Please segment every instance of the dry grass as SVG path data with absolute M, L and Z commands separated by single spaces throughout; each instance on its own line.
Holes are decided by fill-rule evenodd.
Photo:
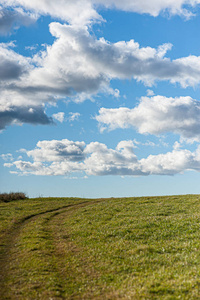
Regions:
M 28 198 L 25 193 L 21 192 L 17 192 L 17 193 L 12 192 L 10 193 L 1 193 L 0 196 L 0 202 L 9 202 L 19 200 L 23 200 Z

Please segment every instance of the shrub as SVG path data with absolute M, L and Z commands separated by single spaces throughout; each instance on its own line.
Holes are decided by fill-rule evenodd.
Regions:
M 28 198 L 25 194 L 25 193 L 20 192 L 16 193 L 10 192 L 12 193 L 4 193 L 0 194 L 0 202 L 9 202 L 17 200 L 23 200 Z

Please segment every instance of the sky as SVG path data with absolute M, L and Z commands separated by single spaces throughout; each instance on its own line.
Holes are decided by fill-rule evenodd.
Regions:
M 0 192 L 24 192 L 30 197 L 86 197 L 90 198 L 107 197 L 126 197 L 182 194 L 200 194 L 200 41 L 199 37 L 200 25 L 200 0 L 65 0 L 0 0 Z

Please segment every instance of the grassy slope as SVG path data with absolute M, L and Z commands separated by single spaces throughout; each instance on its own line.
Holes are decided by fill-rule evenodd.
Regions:
M 100 202 L 89 201 L 88 203 L 78 204 L 86 200 L 64 199 L 41 199 L 18 201 L 10 203 L 0 203 L 0 227 L 2 268 L 4 272 L 2 276 L 1 299 L 122 299 L 200 299 L 200 196 L 196 195 L 187 196 L 111 199 Z M 69 204 L 76 205 L 63 208 Z M 36 217 L 26 218 L 31 215 Z

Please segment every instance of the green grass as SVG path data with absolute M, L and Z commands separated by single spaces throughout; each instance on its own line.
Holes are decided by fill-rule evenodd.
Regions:
M 0 203 L 0 257 L 2 261 L 0 265 L 1 274 L 0 299 L 160 299 L 200 299 L 200 195 L 187 195 L 185 196 L 130 198 L 91 200 L 67 198 L 63 199 L 50 198 L 32 199 L 7 203 Z

